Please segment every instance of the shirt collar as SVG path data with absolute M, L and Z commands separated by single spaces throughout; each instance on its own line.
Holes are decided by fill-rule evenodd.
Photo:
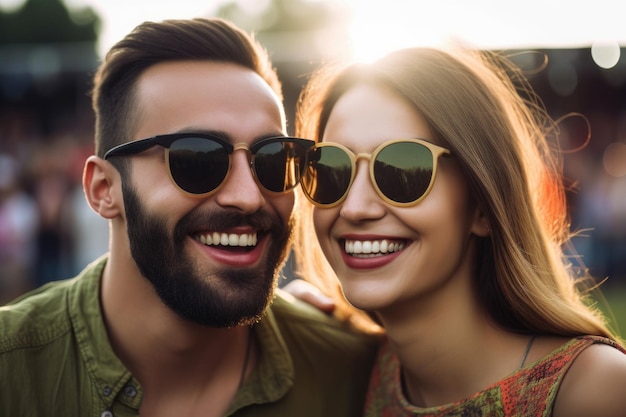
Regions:
M 131 407 L 138 409 L 141 402 L 142 394 L 140 386 L 116 355 L 111 347 L 102 315 L 100 300 L 100 285 L 103 270 L 109 257 L 105 255 L 86 267 L 79 276 L 75 285 L 71 288 L 69 298 L 69 307 L 70 317 L 82 359 L 85 364 L 88 373 L 97 390 L 99 396 L 104 403 L 111 406 L 116 399 Z
M 141 386 L 115 354 L 110 344 L 103 317 L 100 301 L 100 286 L 102 274 L 108 258 L 107 254 L 92 263 L 83 270 L 70 290 L 69 301 L 70 317 L 82 359 L 102 401 L 110 407 L 116 399 L 130 407 L 139 409 L 142 397 Z M 287 346 L 280 332 L 274 312 L 271 305 L 260 321 L 252 327 L 262 353 L 256 368 L 236 396 L 229 410 L 229 414 L 245 406 L 255 403 L 267 403 L 277 401 L 285 395 L 293 385 L 295 376 L 294 366 Z M 275 304 L 286 303 L 281 295 L 281 290 L 277 290 L 273 302 Z

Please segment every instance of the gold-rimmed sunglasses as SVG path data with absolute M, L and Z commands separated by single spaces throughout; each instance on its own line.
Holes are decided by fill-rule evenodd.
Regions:
M 205 197 L 217 191 L 226 180 L 232 166 L 231 155 L 237 150 L 243 149 L 250 153 L 250 165 L 257 183 L 268 192 L 282 193 L 293 189 L 300 181 L 305 165 L 307 150 L 314 145 L 314 141 L 294 137 L 280 136 L 264 138 L 251 144 L 233 144 L 216 135 L 201 133 L 176 133 L 156 136 L 122 144 L 112 148 L 104 155 L 104 159 L 137 154 L 157 145 L 165 147 L 167 166 L 171 180 L 182 192 L 199 197 Z
M 340 204 L 346 197 L 355 177 L 357 160 L 366 158 L 369 162 L 369 172 L 372 184 L 380 197 L 390 204 L 400 207 L 415 205 L 425 198 L 432 188 L 437 170 L 438 160 L 441 155 L 451 155 L 450 150 L 421 139 L 397 139 L 384 142 L 371 153 L 361 153 L 355 154 L 348 148 L 340 144 L 329 142 L 318 143 L 308 151 L 306 168 L 301 181 L 302 189 L 309 200 L 318 207 L 328 208 Z

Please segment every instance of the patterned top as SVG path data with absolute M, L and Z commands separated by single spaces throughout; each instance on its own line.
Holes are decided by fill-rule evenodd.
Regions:
M 559 387 L 565 374 L 573 362 L 584 349 L 593 344 L 600 343 L 610 345 L 626 354 L 626 349 L 610 339 L 596 336 L 583 336 L 572 339 L 548 355 L 522 368 L 513 374 L 466 399 L 442 406 L 423 408 L 411 405 L 403 395 L 399 361 L 387 343 L 382 347 L 371 377 L 369 391 L 364 413 L 365 417 L 481 417 L 548 417 L 552 415 L 552 410 Z

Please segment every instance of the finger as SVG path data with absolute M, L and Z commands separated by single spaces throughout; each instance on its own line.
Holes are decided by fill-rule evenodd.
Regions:
M 295 297 L 313 306 L 326 313 L 332 313 L 336 306 L 333 299 L 323 294 L 319 289 L 309 282 L 301 279 L 295 279 L 284 286 L 283 289 Z

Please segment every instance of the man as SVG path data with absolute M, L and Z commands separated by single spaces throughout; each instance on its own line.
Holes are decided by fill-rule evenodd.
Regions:
M 0 309 L 0 415 L 5 416 L 262 416 L 359 416 L 375 347 L 374 339 L 354 331 L 336 320 L 274 292 L 276 276 L 290 247 L 293 222 L 294 193 L 310 141 L 286 137 L 279 81 L 263 49 L 244 32 L 222 19 L 143 23 L 111 49 L 95 77 L 93 100 L 96 117 L 96 154 L 85 162 L 83 189 L 90 207 L 110 222 L 110 253 L 88 266 L 76 279 L 50 284 Z

